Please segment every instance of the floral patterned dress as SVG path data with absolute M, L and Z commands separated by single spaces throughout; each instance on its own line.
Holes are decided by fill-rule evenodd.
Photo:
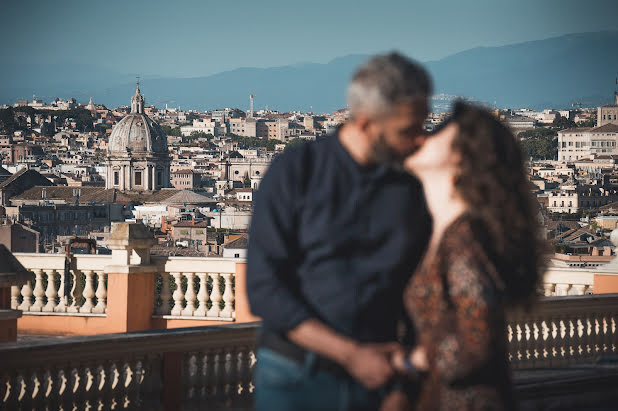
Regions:
M 433 256 L 427 256 L 422 265 L 412 277 L 405 291 L 404 301 L 409 314 L 416 326 L 420 344 L 427 352 L 430 368 L 422 383 L 416 408 L 420 410 L 512 410 L 517 408 L 513 400 L 510 376 L 507 359 L 503 287 L 494 265 L 488 255 L 486 237 L 480 222 L 468 214 L 463 214 L 447 228 Z

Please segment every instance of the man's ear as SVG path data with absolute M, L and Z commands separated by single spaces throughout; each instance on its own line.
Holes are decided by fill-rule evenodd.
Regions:
M 359 114 L 356 118 L 355 122 L 356 122 L 357 126 L 362 132 L 366 134 L 369 130 L 372 124 L 372 121 L 367 115 L 363 114 Z

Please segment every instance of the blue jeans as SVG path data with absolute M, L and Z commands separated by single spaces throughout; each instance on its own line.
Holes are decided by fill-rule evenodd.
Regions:
M 370 391 L 350 378 L 338 377 L 326 372 L 314 369 L 316 357 L 313 353 L 308 356 L 304 365 L 266 348 L 258 348 L 257 353 L 257 362 L 254 375 L 255 393 L 255 411 L 279 411 L 326 410 L 338 411 L 355 410 L 374 410 L 378 409 L 384 396 L 382 391 Z

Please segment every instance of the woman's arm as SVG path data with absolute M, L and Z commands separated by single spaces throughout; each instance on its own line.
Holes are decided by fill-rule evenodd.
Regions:
M 492 264 L 480 254 L 471 254 L 472 248 L 469 244 L 464 253 L 454 250 L 455 255 L 445 261 L 447 265 L 444 291 L 450 300 L 452 317 L 446 319 L 439 333 L 441 338 L 435 341 L 434 352 L 428 354 L 434 361 L 436 374 L 449 383 L 454 383 L 472 375 L 492 360 L 498 338 L 506 338 L 502 334 L 503 308 L 501 294 L 493 282 L 489 272 L 494 269 Z

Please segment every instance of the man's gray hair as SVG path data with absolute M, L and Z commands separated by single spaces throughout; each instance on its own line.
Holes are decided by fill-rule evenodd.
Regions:
M 352 117 L 361 112 L 372 115 L 388 112 L 395 104 L 403 102 L 411 102 L 417 100 L 427 100 L 432 92 L 432 84 L 430 76 L 421 65 L 396 52 L 388 54 L 374 56 L 359 68 L 354 75 L 348 89 L 347 98 L 348 104 Z

